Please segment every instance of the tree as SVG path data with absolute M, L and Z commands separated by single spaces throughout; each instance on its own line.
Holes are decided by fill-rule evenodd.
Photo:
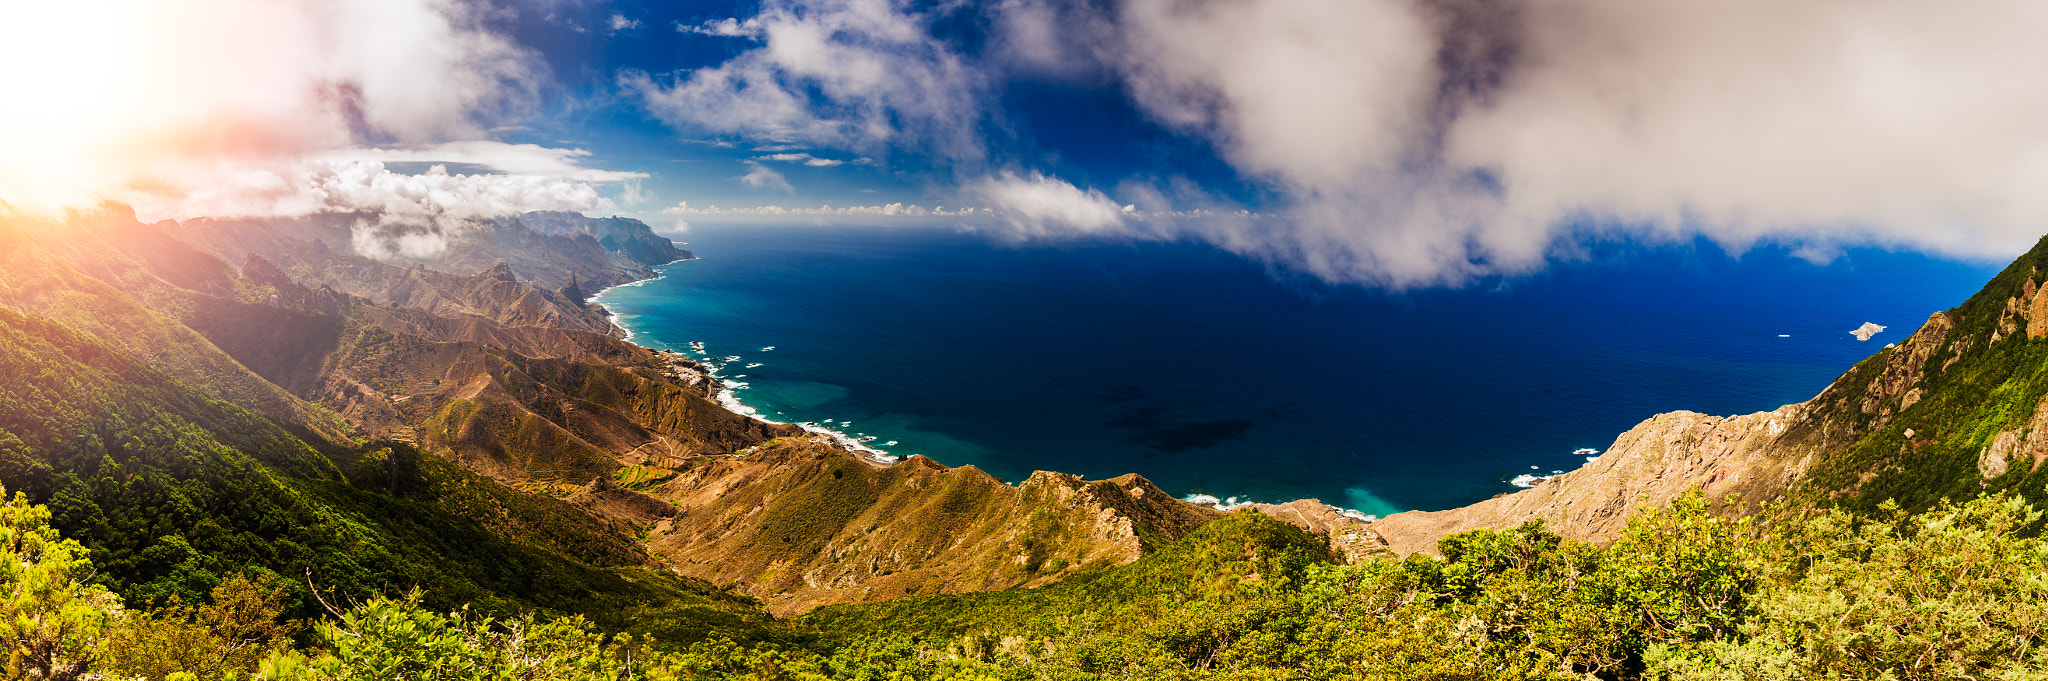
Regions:
M 112 617 L 121 608 L 117 597 L 99 586 L 87 583 L 93 569 L 82 546 L 75 541 L 63 538 L 49 525 L 50 513 L 46 506 L 30 504 L 25 496 L 18 493 L 0 506 L 0 642 L 7 650 L 7 670 L 11 678 L 76 679 L 97 660 L 110 633 Z
M 151 679 L 167 679 L 177 672 L 186 672 L 202 678 L 231 678 L 236 674 L 253 673 L 263 658 L 288 646 L 301 623 L 279 621 L 287 606 L 287 592 L 276 578 L 261 573 L 255 578 L 237 573 L 212 590 L 210 603 L 190 606 L 174 595 L 165 607 L 145 613 L 130 611 L 128 619 L 112 635 L 105 667 L 116 673 Z

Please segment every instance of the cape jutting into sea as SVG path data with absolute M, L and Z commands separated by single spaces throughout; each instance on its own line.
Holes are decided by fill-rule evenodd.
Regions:
M 1754 412 L 1808 399 L 1857 361 L 1910 334 L 1930 313 L 1958 304 L 1997 272 L 1998 264 L 1953 262 L 1910 253 L 1855 248 L 1823 265 L 1767 245 L 1733 257 L 1705 241 L 1653 248 L 1609 244 L 1531 275 L 1480 280 L 1463 287 L 1392 292 L 1319 282 L 1196 244 L 1083 241 L 1009 243 L 942 228 L 699 226 L 679 237 L 700 259 L 660 267 L 665 277 L 609 290 L 599 297 L 638 343 L 718 363 L 735 400 L 774 421 L 811 423 L 895 456 L 922 455 L 949 466 L 973 465 L 1014 484 L 1039 468 L 1095 478 L 1138 472 L 1176 495 L 1275 501 L 1311 497 L 1368 514 L 1456 507 L 1511 490 L 1528 476 L 1574 469 L 1643 418 L 1674 409 L 1723 415 Z M 1864 343 L 1848 333 L 1867 322 L 1887 327 Z

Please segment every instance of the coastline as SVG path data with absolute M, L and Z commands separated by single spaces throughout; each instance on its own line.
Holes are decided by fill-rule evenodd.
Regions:
M 655 266 L 656 276 L 607 287 L 587 296 L 583 303 L 599 308 L 613 326 L 626 333 L 620 339 L 657 353 L 671 353 L 682 356 L 697 367 L 714 386 L 710 396 L 723 408 L 732 413 L 769 425 L 784 425 L 790 422 L 777 421 L 761 414 L 759 409 L 741 402 L 736 391 L 748 388 L 748 383 L 718 375 L 732 359 L 712 357 L 699 348 L 691 347 L 692 357 L 662 341 L 655 342 L 666 347 L 657 348 L 637 340 L 646 334 L 629 326 L 619 312 L 601 299 L 616 289 L 641 286 L 668 277 L 660 268 L 699 259 L 694 256 Z M 859 437 L 809 421 L 792 423 L 812 435 L 824 437 L 868 464 L 892 467 L 907 457 L 868 446 Z
M 655 266 L 656 276 L 607 287 L 587 296 L 584 302 L 600 309 L 611 323 L 626 334 L 620 339 L 658 353 L 679 355 L 699 369 L 714 385 L 711 398 L 728 411 L 765 424 L 782 425 L 793 422 L 778 421 L 763 415 L 759 408 L 747 404 L 738 397 L 738 391 L 749 387 L 747 382 L 718 375 L 733 358 L 715 357 L 685 341 L 679 346 L 650 336 L 643 330 L 633 328 L 617 309 L 602 300 L 616 289 L 636 287 L 667 278 L 664 268 L 700 258 L 694 256 Z M 1241 495 L 1220 496 L 1202 492 L 1190 492 L 1174 497 L 1180 501 L 1226 513 L 1243 508 L 1265 511 L 1272 508 L 1311 503 L 1327 508 L 1338 517 L 1364 524 L 1378 522 L 1380 516 L 1328 503 L 1318 498 L 1304 498 L 1276 501 L 1264 501 Z M 799 421 L 792 423 L 813 436 L 822 437 L 866 463 L 879 466 L 892 466 L 918 454 L 900 455 L 866 445 L 863 438 L 810 421 Z

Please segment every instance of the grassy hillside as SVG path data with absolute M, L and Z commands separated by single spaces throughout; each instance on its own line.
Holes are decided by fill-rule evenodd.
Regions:
M 250 571 L 276 575 L 293 585 L 298 615 L 314 614 L 306 580 L 351 600 L 424 588 L 432 607 L 586 614 L 609 627 L 643 623 L 678 637 L 701 636 L 712 630 L 753 637 L 766 620 L 756 604 L 657 570 L 634 542 L 560 501 L 517 492 L 397 442 L 364 448 L 318 450 L 258 415 L 191 390 L 114 348 L 52 322 L 0 309 L 0 374 L 12 379 L 0 385 L 0 481 L 51 507 L 56 528 L 89 548 L 103 582 L 131 604 L 159 603 L 170 595 L 197 601 L 229 575 Z
M 100 224 L 67 227 L 46 223 L 0 221 L 0 302 L 18 311 L 47 316 L 120 348 L 183 382 L 317 438 L 346 442 L 347 425 L 334 414 L 294 396 L 256 374 L 176 318 L 189 299 L 188 290 L 172 284 L 103 239 Z M 204 288 L 226 289 L 227 283 L 207 268 L 176 269 L 173 277 Z M 154 242 L 131 234 L 141 251 Z M 130 221 L 126 226 L 144 233 L 150 230 Z M 152 300 L 160 309 L 143 303 Z M 158 261 L 170 260 L 159 253 Z
M 1038 588 L 904 598 L 874 604 L 825 606 L 803 617 L 802 622 L 845 639 L 882 631 L 925 637 L 950 638 L 974 632 L 1051 632 L 1055 623 L 1087 618 L 1149 620 L 1170 615 L 1187 604 L 1213 601 L 1222 605 L 1252 599 L 1278 585 L 1298 583 L 1310 565 L 1333 563 L 1326 541 L 1293 526 L 1248 509 L 1219 519 L 1124 566 L 1096 563 L 1059 582 Z

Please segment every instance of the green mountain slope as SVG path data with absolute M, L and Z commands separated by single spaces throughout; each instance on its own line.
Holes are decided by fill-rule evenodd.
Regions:
M 305 579 L 353 600 L 422 587 L 435 607 L 471 606 L 488 611 L 521 610 L 586 614 L 599 622 L 619 627 L 664 612 L 672 635 L 697 637 L 714 628 L 748 635 L 766 621 L 757 604 L 657 570 L 633 541 L 563 502 L 518 492 L 398 443 L 357 450 L 317 450 L 260 416 L 185 387 L 118 350 L 52 322 L 0 309 L 0 374 L 12 378 L 0 387 L 0 482 L 52 507 L 55 527 L 90 548 L 102 580 L 134 605 L 173 595 L 197 600 L 227 575 L 250 570 L 275 573 L 296 585 L 300 615 L 314 614 Z
M 49 317 L 121 348 L 183 382 L 317 438 L 346 443 L 346 426 L 336 415 L 302 400 L 263 379 L 175 318 L 187 305 L 189 289 L 169 283 L 153 269 L 110 244 L 123 243 L 145 252 L 192 252 L 176 244 L 157 244 L 147 236 L 154 231 L 133 222 L 132 214 L 74 225 L 0 219 L 0 303 L 21 311 Z M 231 283 L 216 272 L 173 267 L 165 270 L 191 276 L 172 275 L 197 287 L 223 290 Z
M 2008 489 L 2038 503 L 2048 499 L 2048 468 L 2040 465 L 2048 453 L 2048 409 L 2043 409 L 2048 390 L 2048 297 L 2041 290 L 2048 277 L 2048 239 L 2042 240 L 1961 305 L 1936 315 L 1907 341 L 1888 347 L 1852 368 L 1812 402 L 1831 417 L 1820 421 L 1835 433 L 1787 433 L 1819 441 L 1825 449 L 1791 493 L 1797 501 L 1869 510 L 1890 499 L 1910 510 L 1923 510 L 1945 498 L 1959 500 Z
M 1269 586 L 1299 580 L 1309 565 L 1335 563 L 1325 540 L 1266 515 L 1246 510 L 1212 521 L 1126 565 L 1095 564 L 1064 580 L 1037 588 L 1019 588 L 993 592 L 913 597 L 862 605 L 828 605 L 804 616 L 802 622 L 848 639 L 880 631 L 934 637 L 954 637 L 972 632 L 1043 631 L 1053 622 L 1093 617 L 1155 618 L 1194 601 L 1237 602 L 1269 590 Z

